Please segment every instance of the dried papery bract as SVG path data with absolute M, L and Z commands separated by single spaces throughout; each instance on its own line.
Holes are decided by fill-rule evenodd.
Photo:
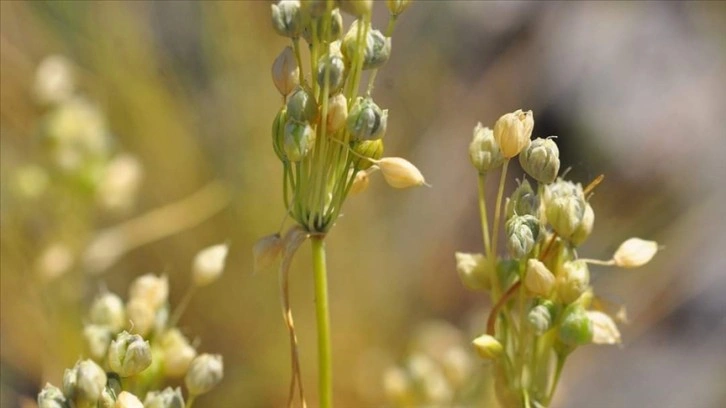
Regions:
M 276 233 L 260 238 L 255 244 L 253 248 L 253 272 L 256 273 L 270 268 L 277 263 L 280 259 L 283 247 L 283 242 L 279 234 Z

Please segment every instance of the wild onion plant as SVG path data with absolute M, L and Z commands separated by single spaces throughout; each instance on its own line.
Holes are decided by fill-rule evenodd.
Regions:
M 282 96 L 282 105 L 274 120 L 272 128 L 272 145 L 283 166 L 282 192 L 287 216 L 297 223 L 282 239 L 278 233 L 261 239 L 254 248 L 258 266 L 283 255 L 281 270 L 283 312 L 290 336 L 293 375 L 288 404 L 292 404 L 297 390 L 303 407 L 305 403 L 297 354 L 297 342 L 287 293 L 287 276 L 290 260 L 299 246 L 309 237 L 312 245 L 318 337 L 319 399 L 321 407 L 330 407 L 332 403 L 332 368 L 327 279 L 324 238 L 337 221 L 347 197 L 366 189 L 371 174 L 379 170 L 388 184 L 396 188 L 405 188 L 425 184 L 424 178 L 415 166 L 400 157 L 383 158 L 384 138 L 387 128 L 388 110 L 380 108 L 372 96 L 377 71 L 389 58 L 392 46 L 391 38 L 397 19 L 410 3 L 406 0 L 387 0 L 390 19 L 385 33 L 373 28 L 371 20 L 373 4 L 372 0 L 316 0 L 304 1 L 284 0 L 272 5 L 272 24 L 276 32 L 291 39 L 291 45 L 283 49 L 272 65 L 272 80 Z M 350 13 L 355 19 L 346 31 L 341 12 Z M 364 81 L 364 71 L 368 74 L 364 94 L 359 96 L 359 90 Z
M 197 288 L 207 285 L 218 279 L 224 268 L 228 246 L 221 244 L 200 251 L 195 258 L 192 268 L 192 286 L 171 315 L 168 300 L 169 289 L 167 277 L 149 274 L 138 277 L 130 286 L 128 299 L 126 303 L 116 294 L 109 292 L 100 293 L 91 305 L 83 331 L 88 357 L 77 362 L 73 368 L 64 371 L 62 388 L 47 384 L 38 395 L 38 408 L 190 408 L 197 397 L 208 392 L 223 379 L 223 363 L 221 355 L 199 354 L 194 346 L 176 325 L 190 298 Z M 183 379 L 186 391 L 186 399 L 180 387 L 172 388 L 168 383 L 176 384 Z
M 595 295 L 590 279 L 589 265 L 610 265 L 626 268 L 638 267 L 648 262 L 658 250 L 657 243 L 636 238 L 627 239 L 609 261 L 580 258 L 577 249 L 590 235 L 594 221 L 594 211 L 589 202 L 594 189 L 602 180 L 602 175 L 585 187 L 558 176 L 560 167 L 559 152 L 554 137 L 530 139 L 534 125 L 532 112 L 518 111 L 504 115 L 497 120 L 493 130 L 477 124 L 469 150 L 471 161 L 478 172 L 479 198 L 484 245 L 484 253 L 456 253 L 457 269 L 463 283 L 470 289 L 489 293 L 493 306 L 488 318 L 486 333 L 476 338 L 473 344 L 480 357 L 493 363 L 496 396 L 505 407 L 545 407 L 550 405 L 566 360 L 575 349 L 586 344 L 618 344 L 622 339 L 613 318 L 624 320 L 624 309 L 618 311 L 609 303 Z M 509 162 L 518 155 L 522 168 L 533 182 L 523 179 L 503 206 L 504 188 Z M 492 224 L 490 229 L 485 191 L 491 172 L 501 168 Z M 506 254 L 500 254 L 499 236 L 502 226 Z

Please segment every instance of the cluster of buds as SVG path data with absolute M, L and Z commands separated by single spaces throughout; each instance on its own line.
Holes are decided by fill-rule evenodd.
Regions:
M 588 344 L 618 344 L 621 340 L 620 334 L 606 302 L 596 296 L 590 283 L 589 265 L 610 265 L 626 268 L 638 267 L 649 262 L 659 248 L 655 242 L 634 238 L 624 241 L 610 260 L 580 259 L 576 250 L 592 233 L 595 216 L 589 201 L 592 191 L 602 179 L 597 179 L 586 187 L 558 176 L 560 166 L 559 151 L 553 137 L 531 139 L 534 123 L 532 113 L 519 110 L 502 116 L 496 123 L 493 131 L 477 124 L 469 150 L 472 163 L 478 172 L 482 186 L 489 171 L 503 167 L 495 213 L 493 232 L 490 244 L 484 197 L 480 195 L 486 249 L 483 254 L 456 253 L 457 269 L 463 283 L 472 290 L 490 292 L 494 306 L 488 321 L 487 332 L 474 340 L 473 345 L 479 356 L 495 364 L 497 396 L 505 406 L 547 406 L 550 402 L 565 359 L 576 347 Z M 507 200 L 502 212 L 500 206 L 508 161 L 518 155 L 524 172 L 538 183 L 536 189 L 528 180 L 523 180 Z M 502 215 L 507 255 L 501 258 L 497 252 L 498 226 Z
M 200 353 L 175 325 L 183 309 L 196 288 L 212 283 L 220 276 L 224 268 L 228 246 L 219 244 L 200 251 L 195 258 L 192 268 L 192 286 L 182 302 L 170 317 L 168 302 L 169 289 L 167 277 L 149 274 L 138 277 L 130 284 L 128 300 L 126 304 L 118 295 L 108 292 L 102 293 L 92 302 L 83 333 L 87 347 L 88 359 L 82 360 L 64 373 L 62 390 L 48 383 L 39 394 L 38 405 L 42 408 L 102 407 L 115 408 L 176 408 L 185 406 L 185 398 L 180 388 L 167 388 L 155 391 L 148 390 L 161 384 L 164 380 L 177 381 L 183 378 L 187 392 L 186 403 L 187 408 L 196 397 L 208 392 L 222 380 L 223 374 L 222 356 Z
M 370 173 L 380 170 L 388 184 L 396 188 L 404 188 L 426 184 L 416 166 L 401 158 L 382 158 L 389 110 L 380 108 L 371 95 L 376 72 L 390 58 L 392 30 L 398 17 L 410 5 L 408 0 L 387 1 L 390 14 L 388 30 L 384 33 L 372 27 L 371 20 L 373 2 L 369 0 L 328 1 L 322 0 L 312 1 L 282 0 L 272 6 L 272 26 L 278 34 L 291 39 L 291 45 L 284 48 L 272 65 L 272 80 L 283 98 L 283 104 L 273 121 L 272 132 L 273 147 L 284 168 L 283 189 L 286 208 L 291 217 L 309 233 L 326 233 L 338 217 L 344 201 L 349 194 L 362 192 L 368 186 Z M 300 37 L 306 42 L 310 51 L 310 64 L 302 64 Z M 369 71 L 369 82 L 365 97 L 358 94 L 363 71 Z M 346 31 L 341 12 L 350 13 L 355 19 Z M 303 66 L 311 66 L 309 77 L 304 74 Z

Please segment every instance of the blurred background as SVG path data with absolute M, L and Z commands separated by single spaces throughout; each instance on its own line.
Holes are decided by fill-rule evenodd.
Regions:
M 467 160 L 467 147 L 477 120 L 490 127 L 501 114 L 520 108 L 534 110 L 536 136 L 557 135 L 563 163 L 574 180 L 585 184 L 600 173 L 607 176 L 591 202 L 596 215 L 594 232 L 579 254 L 607 260 L 622 241 L 633 236 L 656 240 L 665 247 L 648 266 L 631 271 L 592 266 L 595 291 L 629 310 L 630 324 L 623 327 L 623 347 L 583 347 L 570 358 L 553 407 L 726 407 L 726 212 L 724 208 L 726 80 L 726 6 L 718 2 L 528 2 L 420 1 L 401 16 L 394 35 L 392 57 L 378 75 L 374 98 L 390 112 L 385 154 L 410 158 L 434 187 L 395 191 L 375 177 L 367 193 L 349 198 L 343 216 L 328 238 L 336 403 L 342 407 L 389 406 L 396 389 L 396 366 L 449 346 L 457 351 L 447 356 L 471 377 L 486 378 L 487 367 L 475 360 L 467 340 L 483 331 L 489 306 L 487 296 L 465 290 L 456 277 L 454 251 L 481 251 L 475 172 Z M 271 148 L 270 127 L 281 101 L 270 77 L 271 63 L 287 42 L 270 28 L 270 2 L 111 2 L 0 1 L 0 130 L 1 188 L 0 404 L 4 407 L 29 406 L 46 380 L 59 385 L 64 371 L 83 353 L 82 327 L 89 301 L 104 287 L 125 297 L 130 280 L 148 272 L 169 275 L 172 305 L 178 302 L 189 284 L 191 259 L 203 247 L 226 241 L 232 245 L 223 277 L 196 295 L 179 325 L 199 343 L 199 351 L 223 354 L 226 376 L 218 388 L 198 400 L 200 406 L 276 407 L 285 405 L 290 373 L 287 333 L 281 316 L 277 272 L 252 274 L 251 247 L 260 236 L 276 232 L 282 217 L 281 166 Z M 292 266 L 292 301 L 301 347 L 303 376 L 311 407 L 316 405 L 315 323 L 309 247 L 304 245 Z M 76 125 L 90 139 L 65 146 L 48 133 Z M 54 98 L 72 91 L 81 97 L 65 112 L 50 109 Z M 374 26 L 385 25 L 388 12 L 383 4 L 375 4 Z M 137 231 L 136 239 L 117 242 L 118 231 Z M 76 91 L 64 88 L 64 74 L 74 77 Z M 433 383 L 434 393 L 447 393 L 447 383 Z

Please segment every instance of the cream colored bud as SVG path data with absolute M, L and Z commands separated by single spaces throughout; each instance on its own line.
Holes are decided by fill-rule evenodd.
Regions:
M 253 273 L 271 268 L 273 266 L 279 261 L 283 246 L 283 242 L 279 234 L 276 233 L 260 238 L 255 244 L 253 248 Z
M 532 111 L 523 112 L 521 109 L 516 111 L 506 114 L 499 118 L 495 124 L 494 131 L 494 138 L 498 143 L 504 157 L 510 159 L 518 154 L 529 145 L 534 123 Z
M 191 363 L 185 378 L 185 384 L 190 395 L 194 396 L 206 393 L 216 386 L 223 379 L 223 361 L 220 355 L 203 354 L 196 357 Z
M 143 176 L 143 167 L 139 159 L 130 154 L 120 154 L 111 161 L 106 168 L 103 178 L 99 184 L 96 196 L 99 204 L 109 211 L 120 212 L 127 211 L 132 207 L 136 200 L 137 194 L 140 187 Z
M 186 337 L 177 329 L 173 328 L 164 333 L 160 341 L 161 347 L 163 354 L 163 364 L 164 370 L 167 376 L 174 378 L 183 376 L 187 371 L 191 362 L 197 355 L 196 350 L 189 343 Z
M 37 68 L 33 88 L 34 93 L 39 102 L 49 104 L 59 103 L 72 97 L 75 90 L 75 74 L 71 62 L 63 56 L 59 55 L 52 55 L 43 59 Z
M 501 343 L 495 338 L 490 335 L 486 334 L 480 336 L 473 340 L 472 344 L 477 352 L 481 358 L 488 360 L 494 360 L 500 357 L 503 353 L 503 347 Z
M 101 395 L 106 385 L 107 377 L 105 371 L 97 364 L 90 359 L 77 362 L 73 369 L 66 369 L 63 380 L 64 395 L 77 406 L 95 406 Z
M 411 163 L 403 158 L 395 157 L 390 157 L 388 158 L 383 158 L 375 162 L 379 167 L 386 181 L 391 187 L 398 188 L 405 188 L 424 185 L 427 185 L 423 176 L 419 170 Z
M 135 375 L 141 372 L 151 365 L 152 360 L 151 349 L 149 342 L 144 340 L 140 335 L 136 334 L 132 335 L 125 331 L 120 333 L 111 343 L 108 354 L 108 363 L 110 368 L 122 377 L 127 377 Z
M 329 133 L 334 133 L 341 129 L 345 126 L 347 120 L 348 112 L 347 100 L 343 94 L 337 94 L 329 98 L 328 106 L 328 110 L 326 122 L 327 129 L 325 130 Z
M 654 241 L 643 240 L 638 238 L 630 238 L 621 244 L 614 254 L 613 259 L 616 265 L 623 268 L 634 268 L 644 265 L 650 261 L 658 251 L 658 244 Z
M 38 395 L 37 400 L 38 408 L 64 408 L 68 406 L 67 401 L 63 393 L 59 388 L 54 386 L 49 383 L 47 383 Z
M 557 277 L 557 289 L 560 299 L 567 304 L 574 302 L 584 293 L 589 289 L 589 270 L 585 261 L 570 261 L 566 262 L 562 265 Z
M 172 389 L 170 386 L 161 391 L 153 391 L 148 393 L 143 404 L 145 408 L 184 408 L 185 404 L 180 388 Z
M 469 154 L 471 162 L 478 171 L 482 173 L 498 167 L 503 164 L 504 159 L 498 143 L 494 138 L 492 130 L 487 127 L 483 127 L 481 123 L 477 123 L 474 129 L 473 137 L 469 147 Z
M 120 297 L 110 292 L 106 292 L 98 296 L 91 305 L 89 316 L 90 322 L 96 325 L 107 326 L 114 332 L 122 329 L 127 323 L 124 304 Z
M 70 249 L 67 245 L 58 242 L 51 245 L 42 251 L 35 263 L 35 269 L 42 280 L 48 282 L 53 280 L 65 274 L 72 268 L 75 261 L 74 256 Z
M 135 395 L 130 393 L 126 391 L 122 391 L 118 396 L 114 408 L 144 408 L 144 406 L 139 399 Z
M 96 325 L 89 325 L 84 327 L 83 331 L 83 335 L 89 355 L 94 359 L 101 362 L 105 357 L 108 350 L 108 347 L 113 337 L 113 333 L 109 327 Z
M 386 2 L 390 13 L 394 16 L 397 16 L 404 12 L 411 4 L 411 0 L 387 0 Z
M 593 327 L 593 332 L 592 343 L 597 344 L 607 344 L 609 345 L 621 343 L 621 336 L 616 324 L 611 317 L 604 313 L 599 311 L 587 311 L 587 317 L 591 320 Z
M 456 252 L 455 255 L 457 272 L 462 283 L 468 288 L 474 290 L 485 290 L 491 288 L 491 279 L 490 264 L 482 254 Z
M 194 259 L 192 269 L 192 275 L 194 284 L 198 286 L 205 286 L 217 280 L 224 270 L 227 254 L 229 249 L 227 244 L 217 244 L 204 249 L 197 254 Z
M 411 396 L 412 390 L 412 386 L 411 381 L 406 372 L 406 371 L 398 367 L 391 367 L 386 369 L 383 375 L 383 386 L 386 396 L 390 399 L 396 401 L 404 401 Z
M 157 276 L 153 274 L 146 274 L 135 279 L 132 283 L 129 290 L 129 299 L 132 301 L 137 299 L 142 300 L 148 304 L 151 308 L 155 310 L 165 304 L 168 298 L 169 289 L 168 282 L 168 278 L 165 276 Z
M 368 172 L 364 170 L 359 170 L 361 171 L 356 172 L 355 178 L 352 185 L 350 190 L 350 194 L 353 195 L 361 193 L 367 189 L 370 183 L 370 178 Z
M 545 297 L 549 295 L 555 285 L 555 277 L 542 262 L 531 257 L 527 262 L 527 268 L 524 283 L 527 290 L 539 296 Z
M 550 223 L 557 234 L 566 239 L 570 239 L 579 226 L 583 219 L 587 202 L 586 202 L 581 185 L 560 179 L 556 182 L 546 186 L 544 194 L 545 213 L 548 222 Z
M 292 47 L 287 46 L 278 56 L 275 60 L 272 67 L 272 77 L 274 84 L 282 96 L 286 96 L 292 92 L 299 84 L 299 69 L 295 55 Z
M 569 240 L 576 246 L 581 245 L 590 235 L 592 231 L 594 225 L 594 221 L 595 217 L 594 212 L 590 204 L 586 202 L 584 213 L 580 223 L 575 230 Z
M 128 302 L 126 306 L 126 311 L 127 317 L 131 323 L 131 330 L 135 333 L 145 336 L 151 331 L 155 324 L 156 312 L 144 299 L 139 298 L 137 299 L 133 299 Z

